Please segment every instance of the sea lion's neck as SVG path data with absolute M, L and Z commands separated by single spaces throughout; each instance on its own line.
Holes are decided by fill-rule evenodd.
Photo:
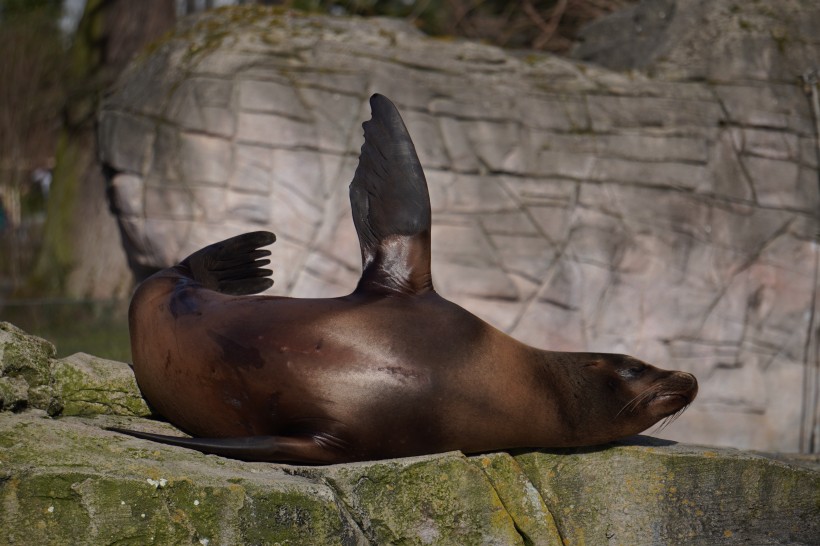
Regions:
M 539 425 L 530 427 L 540 445 L 550 445 L 545 443 L 548 439 L 551 444 L 577 445 L 578 437 L 583 434 L 584 424 L 583 416 L 589 413 L 584 406 L 594 402 L 585 397 L 587 379 L 583 370 L 583 365 L 578 362 L 579 353 L 555 352 L 528 347 L 527 363 L 533 374 L 534 399 L 533 404 L 535 409 L 530 416 L 533 423 Z M 563 442 L 555 442 L 560 437 Z

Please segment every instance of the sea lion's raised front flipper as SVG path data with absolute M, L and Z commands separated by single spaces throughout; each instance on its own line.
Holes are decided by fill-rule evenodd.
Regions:
M 431 213 L 427 184 L 411 138 L 395 106 L 386 97 L 376 94 L 370 98 L 372 118 L 363 124 L 365 141 L 361 149 L 359 163 L 350 187 L 350 197 L 354 221 L 361 247 L 363 272 L 356 292 L 369 292 L 419 294 L 432 290 L 430 270 L 430 237 Z
M 164 435 L 113 427 L 108 430 L 147 440 L 169 445 L 191 449 L 207 454 L 211 454 L 253 462 L 283 462 L 307 464 L 331 464 L 346 460 L 338 448 L 308 436 L 258 436 L 223 438 L 201 438 Z
M 259 293 L 272 286 L 273 282 L 269 277 L 273 271 L 262 267 L 269 264 L 271 260 L 259 259 L 271 255 L 270 251 L 259 249 L 276 241 L 275 234 L 265 231 L 257 231 L 236 236 L 210 245 L 192 254 L 180 263 L 180 267 L 187 269 L 192 278 L 207 288 L 231 295 L 242 295 Z

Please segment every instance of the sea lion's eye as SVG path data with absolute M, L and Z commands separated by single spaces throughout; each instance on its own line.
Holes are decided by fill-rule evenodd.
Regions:
M 627 379 L 630 379 L 638 377 L 646 370 L 646 365 L 641 363 L 637 363 L 632 365 L 628 367 L 623 368 L 618 371 L 619 375 Z

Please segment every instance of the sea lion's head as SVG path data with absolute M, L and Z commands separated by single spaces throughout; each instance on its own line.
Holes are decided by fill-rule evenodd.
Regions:
M 645 430 L 659 422 L 665 420 L 664 426 L 681 414 L 693 402 L 699 388 L 696 379 L 691 373 L 664 370 L 627 355 L 590 353 L 587 357 L 580 360 L 586 402 L 582 402 L 579 411 L 582 418 L 578 428 L 581 433 L 590 438 L 597 437 L 595 444 L 633 435 Z

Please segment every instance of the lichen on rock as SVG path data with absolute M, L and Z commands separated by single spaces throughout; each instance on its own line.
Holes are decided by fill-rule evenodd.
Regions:
M 152 413 L 141 395 L 132 372 L 127 364 L 103 359 L 82 353 L 78 353 L 62 359 L 55 359 L 56 351 L 54 346 L 46 340 L 29 334 L 9 323 L 3 322 L 0 326 L 0 411 L 21 411 L 28 408 L 44 409 L 51 416 L 66 415 L 91 415 L 104 414 L 148 417 Z
M 0 322 L 0 410 L 22 410 L 31 403 L 42 404 L 44 398 L 48 398 L 48 386 L 52 383 L 51 366 L 51 359 L 57 354 L 54 345 L 44 339 L 28 335 L 22 330 L 7 322 Z
M 61 415 L 88 415 L 107 414 L 145 417 L 151 415 L 151 411 L 138 390 L 133 373 L 127 364 L 103 359 L 83 353 L 76 354 L 53 362 L 54 389 L 54 398 L 62 407 Z

